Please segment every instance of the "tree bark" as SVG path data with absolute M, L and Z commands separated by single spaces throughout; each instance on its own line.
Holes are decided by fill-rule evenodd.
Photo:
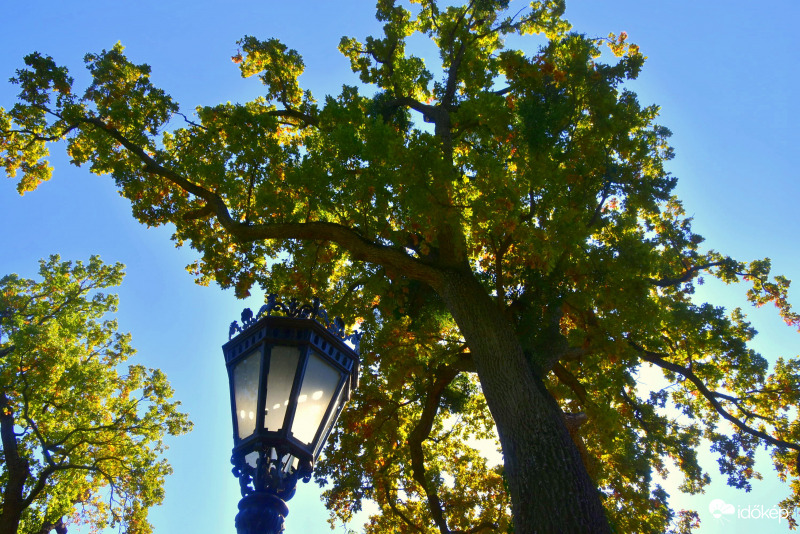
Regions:
M 27 460 L 19 456 L 17 443 L 14 433 L 14 415 L 6 394 L 0 391 L 0 436 L 2 442 L 5 467 L 8 477 L 6 484 L 2 491 L 2 510 L 0 514 L 0 534 L 17 534 L 18 529 L 24 507 L 24 485 L 30 474 L 30 469 Z
M 497 427 L 504 458 L 505 474 L 509 487 L 516 534 L 553 533 L 609 533 L 610 529 L 596 484 L 591 480 L 563 421 L 561 410 L 527 360 L 510 322 L 503 315 L 470 270 L 464 269 L 445 274 L 435 289 L 442 297 L 457 323 L 472 353 L 484 395 Z

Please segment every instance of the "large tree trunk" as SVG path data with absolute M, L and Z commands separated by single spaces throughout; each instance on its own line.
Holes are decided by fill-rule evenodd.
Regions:
M 470 271 L 446 273 L 436 289 L 453 315 L 472 353 L 484 395 L 497 427 L 504 457 L 505 475 L 509 485 L 516 534 L 551 533 L 606 533 L 610 532 L 598 489 L 587 473 L 579 453 L 564 424 L 560 409 L 526 359 L 512 326 L 499 312 L 497 307 Z
M 0 534 L 17 534 L 18 529 L 24 507 L 23 495 L 25 482 L 30 474 L 29 466 L 27 460 L 19 456 L 17 442 L 14 433 L 14 415 L 5 393 L 0 392 L 0 438 L 2 442 L 3 452 L 7 477 L 5 485 L 2 489 L 2 509 L 0 513 Z

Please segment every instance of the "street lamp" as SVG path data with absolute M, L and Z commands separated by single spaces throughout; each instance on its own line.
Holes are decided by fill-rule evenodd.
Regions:
M 312 305 L 300 306 L 295 299 L 283 304 L 275 295 L 269 295 L 267 302 L 256 315 L 249 309 L 242 311 L 241 326 L 235 321 L 231 324 L 228 342 L 223 347 L 230 387 L 234 446 L 231 459 L 234 474 L 239 479 L 242 495 L 236 520 L 237 534 L 276 534 L 283 531 L 284 518 L 288 513 L 286 502 L 294 495 L 298 478 L 308 483 L 315 462 L 342 409 L 358 382 L 358 343 L 360 334 L 346 336 L 341 318 L 331 322 L 315 298 Z M 353 343 L 355 348 L 351 348 L 346 341 Z

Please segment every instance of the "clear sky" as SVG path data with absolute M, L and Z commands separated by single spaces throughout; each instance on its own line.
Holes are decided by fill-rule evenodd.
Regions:
M 672 129 L 676 157 L 668 167 L 679 179 L 678 193 L 708 246 L 743 260 L 771 257 L 775 272 L 800 281 L 797 202 L 800 190 L 796 160 L 800 138 L 795 122 L 800 75 L 796 67 L 800 40 L 796 28 L 800 5 L 796 0 L 770 0 L 759 5 L 741 0 L 568 0 L 567 17 L 579 32 L 598 37 L 625 30 L 648 58 L 640 79 L 631 84 L 643 104 L 658 103 L 662 108 L 660 123 Z M 172 440 L 168 456 L 176 472 L 168 479 L 165 504 L 150 513 L 157 534 L 231 532 L 240 490 L 230 471 L 231 428 L 226 376 L 220 347 L 227 339 L 227 326 L 246 305 L 257 309 L 260 300 L 237 301 L 231 292 L 196 286 L 184 267 L 195 258 L 190 249 L 175 249 L 165 228 L 148 229 L 133 221 L 128 203 L 117 195 L 111 180 L 68 165 L 66 157 L 56 148 L 53 155 L 54 179 L 20 198 L 11 180 L 0 180 L 0 272 L 34 276 L 38 259 L 57 252 L 65 259 L 87 259 L 92 254 L 127 264 L 127 278 L 120 290 L 120 329 L 131 332 L 139 361 L 165 370 L 196 427 L 190 435 Z M 335 48 L 342 34 L 361 38 L 379 31 L 371 1 L 243 0 L 233 3 L 207 0 L 173 1 L 8 0 L 0 5 L 0 80 L 11 78 L 27 52 L 40 51 L 69 67 L 80 88 L 86 79 L 81 59 L 86 52 L 96 52 L 122 41 L 131 60 L 152 64 L 152 79 L 190 112 L 194 106 L 252 99 L 261 92 L 257 80 L 242 80 L 230 57 L 237 53 L 236 41 L 245 35 L 278 38 L 305 56 L 306 72 L 300 81 L 319 98 L 357 80 Z M 727 490 L 712 460 L 707 466 L 716 482 L 703 496 L 681 497 L 671 491 L 678 506 L 698 509 L 703 524 L 700 533 L 785 532 L 776 521 L 711 517 L 707 504 L 719 497 L 741 509 L 751 506 L 771 507 L 786 493 L 767 461 L 759 465 L 766 479 L 747 494 Z M 774 309 L 746 309 L 760 334 L 753 345 L 769 359 L 800 354 L 800 336 L 782 323 Z M 287 533 L 328 532 L 327 512 L 320 503 L 314 483 L 299 487 L 286 522 Z M 722 288 L 710 284 L 701 295 L 718 304 L 746 306 L 743 287 Z M 0 107 L 11 107 L 17 89 L 0 81 Z M 523 50 L 535 52 L 535 43 L 522 41 Z

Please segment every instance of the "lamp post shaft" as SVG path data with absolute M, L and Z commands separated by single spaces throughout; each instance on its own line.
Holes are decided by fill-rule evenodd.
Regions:
M 285 502 L 275 495 L 265 492 L 253 492 L 242 498 L 238 504 L 239 512 L 235 519 L 237 534 L 281 534 L 284 530 L 284 519 L 288 512 L 288 508 Z

